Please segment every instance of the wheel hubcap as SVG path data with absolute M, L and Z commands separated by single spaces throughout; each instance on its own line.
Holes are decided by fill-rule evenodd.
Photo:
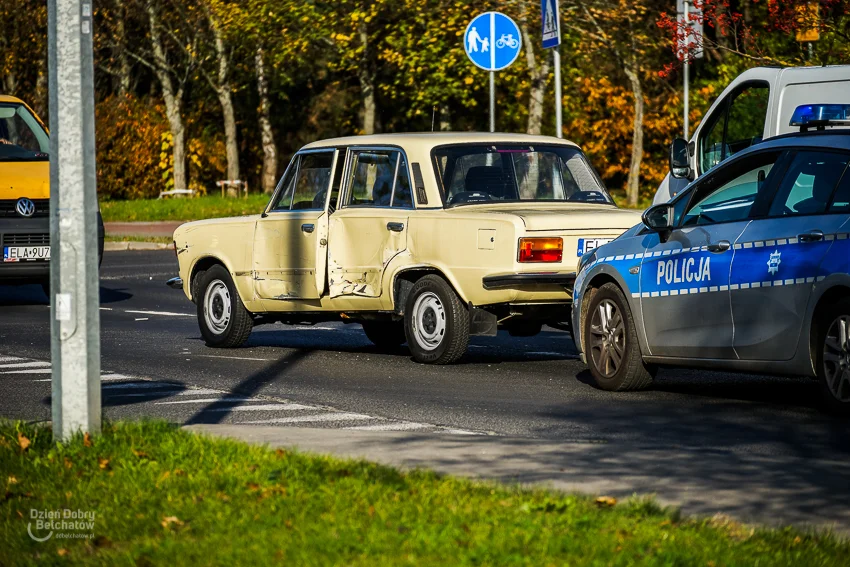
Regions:
M 225 283 L 220 280 L 214 280 L 207 288 L 204 299 L 204 315 L 207 326 L 211 332 L 219 335 L 225 332 L 228 326 L 231 316 L 231 300 L 229 291 Z
M 424 349 L 430 351 L 434 350 L 441 344 L 446 332 L 446 317 L 444 308 L 438 296 L 432 292 L 426 292 L 417 298 L 414 304 L 412 321 L 413 325 L 414 336 L 419 346 Z
M 606 378 L 611 378 L 616 374 L 622 363 L 625 354 L 626 344 L 625 327 L 621 312 L 613 301 L 606 299 L 599 303 L 591 318 L 590 333 L 590 352 L 593 363 L 598 372 Z
M 827 385 L 835 399 L 841 402 L 850 402 L 850 341 L 847 336 L 850 332 L 850 316 L 842 315 L 835 320 L 829 328 L 825 340 L 823 355 L 824 372 Z

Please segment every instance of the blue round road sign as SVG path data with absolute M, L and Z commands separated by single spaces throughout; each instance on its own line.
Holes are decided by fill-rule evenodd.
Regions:
M 464 37 L 464 48 L 471 61 L 477 66 L 488 71 L 498 71 L 504 69 L 514 62 L 520 53 L 521 45 L 521 34 L 518 26 L 512 19 L 505 15 L 497 12 L 488 12 L 478 16 L 471 21 L 466 30 Z

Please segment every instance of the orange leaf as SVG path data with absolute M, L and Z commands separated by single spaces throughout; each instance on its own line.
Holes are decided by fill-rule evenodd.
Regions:
M 614 506 L 617 502 L 616 498 L 608 496 L 601 496 L 596 499 L 596 503 L 601 506 Z
M 89 432 L 85 432 L 83 442 L 85 447 L 91 447 L 92 445 L 91 437 Z
M 109 459 L 99 459 L 99 468 L 102 470 L 108 468 L 110 461 Z
M 64 548 L 61 548 L 57 550 L 58 555 L 61 556 L 65 556 L 69 554 L 68 550 Z
M 31 441 L 26 437 L 20 433 L 18 433 L 18 437 L 17 435 L 19 445 L 21 449 L 21 451 L 26 451 L 31 444 Z
M 168 528 L 171 524 L 175 524 L 181 526 L 185 524 L 175 516 L 170 516 L 168 517 L 164 517 L 161 523 L 163 527 Z

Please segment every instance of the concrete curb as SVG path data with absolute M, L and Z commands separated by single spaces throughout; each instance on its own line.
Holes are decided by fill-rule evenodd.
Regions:
M 104 242 L 104 252 L 111 251 L 124 251 L 163 250 L 168 249 L 171 245 L 164 243 L 147 242 L 125 241 L 119 242 Z

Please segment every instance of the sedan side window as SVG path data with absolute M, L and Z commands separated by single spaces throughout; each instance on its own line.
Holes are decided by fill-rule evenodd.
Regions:
M 327 193 L 329 187 L 333 163 L 334 151 L 299 154 L 295 158 L 288 169 L 281 183 L 281 187 L 272 211 L 301 210 L 324 210 Z
M 848 163 L 848 156 L 844 154 L 812 151 L 802 151 L 797 153 L 784 178 L 770 209 L 770 217 L 812 214 L 821 214 L 825 212 L 835 189 Z
M 407 164 L 402 153 L 394 150 L 375 150 L 355 150 L 351 152 L 351 161 L 348 190 L 346 197 L 346 206 L 404 207 L 413 208 L 411 188 Z
M 711 176 L 697 187 L 689 208 L 684 215 L 682 225 L 683 227 L 744 220 L 748 217 L 758 194 L 765 183 L 780 154 L 775 151 L 762 154 L 754 155 L 735 166 Z

